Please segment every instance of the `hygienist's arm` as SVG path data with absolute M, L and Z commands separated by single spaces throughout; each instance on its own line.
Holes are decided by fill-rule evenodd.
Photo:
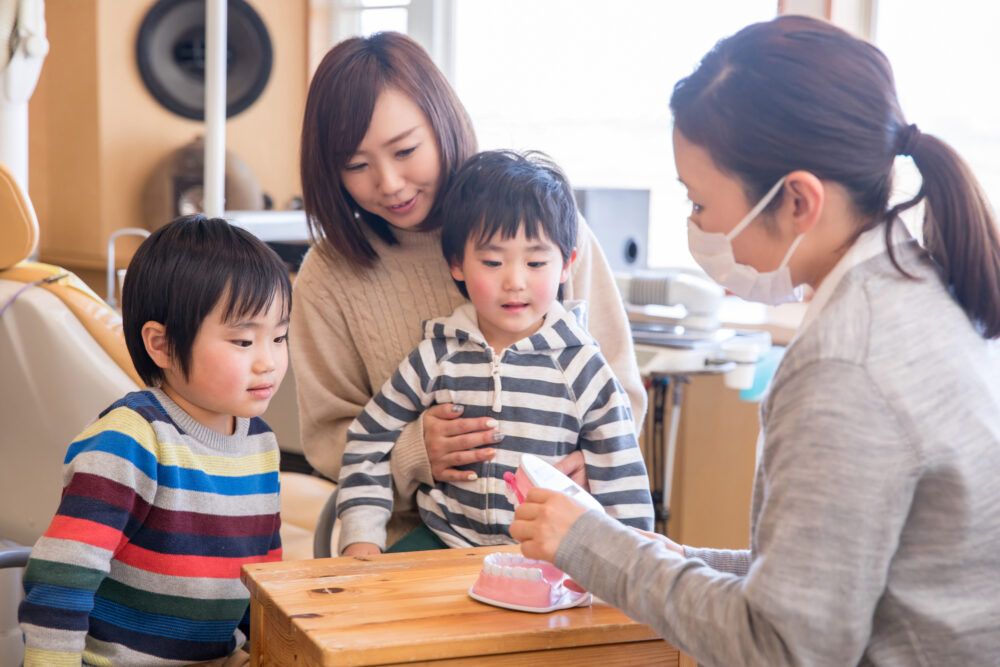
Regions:
M 766 490 L 754 528 L 755 558 L 746 576 L 718 571 L 699 559 L 686 558 L 597 512 L 551 512 L 510 528 L 527 556 L 536 543 L 546 555 L 556 543 L 554 563 L 586 589 L 648 625 L 680 649 L 709 664 L 858 664 L 870 639 L 876 606 L 884 593 L 889 570 L 916 483 L 918 461 L 890 405 L 862 368 L 839 361 L 816 363 L 773 390 L 769 426 L 758 481 Z M 533 512 L 526 502 L 517 511 Z

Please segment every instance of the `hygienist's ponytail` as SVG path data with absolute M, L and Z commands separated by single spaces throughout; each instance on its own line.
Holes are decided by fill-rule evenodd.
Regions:
M 900 212 L 924 200 L 923 245 L 938 265 L 955 298 L 988 339 L 1000 337 L 1000 240 L 995 217 L 983 190 L 967 164 L 950 145 L 932 135 L 921 133 L 913 124 L 901 131 L 899 155 L 910 155 L 921 174 L 922 186 L 915 197 L 892 208 L 887 215 L 891 222 Z

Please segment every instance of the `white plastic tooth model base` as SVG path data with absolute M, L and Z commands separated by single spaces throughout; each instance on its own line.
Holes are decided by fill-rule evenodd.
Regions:
M 496 553 L 485 556 L 482 570 L 477 580 L 469 590 L 469 595 L 476 600 L 492 605 L 515 610 L 542 613 L 578 606 L 585 606 L 592 603 L 592 595 L 583 590 L 564 573 L 547 562 L 529 559 L 517 554 Z

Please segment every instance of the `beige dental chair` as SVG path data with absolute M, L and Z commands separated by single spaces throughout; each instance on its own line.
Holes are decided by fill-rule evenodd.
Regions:
M 33 207 L 6 167 L 0 163 L 0 665 L 20 664 L 12 657 L 22 639 L 16 621 L 16 606 L 21 596 L 20 569 L 7 569 L 23 562 L 23 552 L 9 551 L 19 545 L 32 546 L 46 529 L 60 501 L 62 461 L 70 441 L 106 407 L 120 397 L 143 386 L 129 358 L 123 337 L 120 315 L 73 274 L 62 268 L 28 260 L 38 241 L 38 225 Z M 281 473 L 283 537 L 285 559 L 311 558 L 313 550 L 313 525 L 334 484 L 325 480 L 287 471 Z

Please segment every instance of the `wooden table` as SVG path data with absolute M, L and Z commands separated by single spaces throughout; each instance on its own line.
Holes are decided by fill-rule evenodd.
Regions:
M 475 601 L 466 594 L 479 572 L 485 555 L 494 551 L 518 552 L 517 546 L 505 546 L 389 554 L 360 558 L 347 557 L 270 563 L 244 566 L 242 578 L 251 595 L 251 665 L 380 665 L 404 663 L 422 665 L 590 665 L 695 665 L 647 627 L 632 620 L 614 608 L 596 599 L 592 606 L 539 614 L 506 610 Z

